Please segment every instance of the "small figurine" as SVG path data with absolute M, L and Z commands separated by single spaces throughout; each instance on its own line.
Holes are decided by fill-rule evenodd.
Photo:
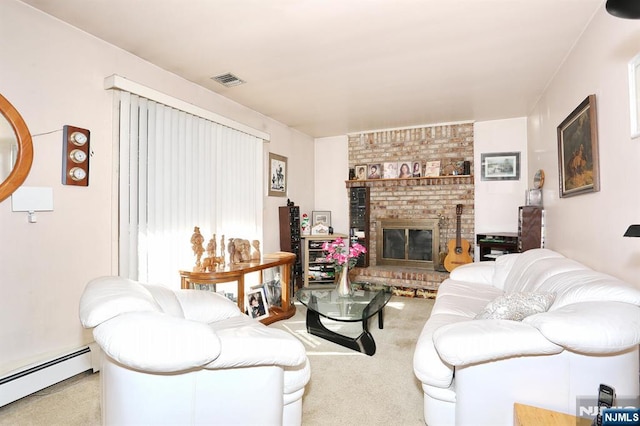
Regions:
M 251 260 L 255 260 L 259 261 L 261 257 L 260 248 L 260 244 L 259 240 L 253 240 L 252 243 L 253 251 L 251 255 Z
M 199 227 L 195 225 L 194 229 L 194 233 L 193 233 L 190 241 L 192 245 L 192 249 L 196 257 L 196 264 L 194 268 L 194 272 L 201 272 L 202 268 L 201 259 L 204 252 L 205 251 L 203 245 L 204 241 L 204 237 L 201 235 Z
M 213 236 L 210 240 L 207 246 L 207 253 L 209 257 L 214 257 L 216 256 L 217 246 L 216 236 L 214 233 Z
M 227 251 L 229 255 L 229 264 L 234 264 L 235 262 L 235 248 L 234 239 L 229 237 L 228 242 Z
M 248 262 L 251 260 L 250 247 L 251 247 L 249 241 L 245 239 L 241 239 L 240 242 L 240 261 L 243 262 Z

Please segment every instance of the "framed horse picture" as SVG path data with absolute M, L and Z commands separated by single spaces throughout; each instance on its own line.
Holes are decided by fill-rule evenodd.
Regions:
M 269 162 L 268 195 L 271 196 L 285 197 L 287 193 L 287 158 L 270 152 L 269 155 Z
M 597 128 L 596 99 L 595 95 L 589 95 L 580 104 L 557 128 L 558 144 L 559 190 L 560 197 L 566 197 L 599 191 L 599 166 Z

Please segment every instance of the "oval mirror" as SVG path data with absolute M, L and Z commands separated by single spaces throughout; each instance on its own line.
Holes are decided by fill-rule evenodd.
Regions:
M 22 117 L 9 101 L 0 94 L 0 201 L 2 201 L 12 194 L 25 180 L 30 170 L 33 159 L 33 148 L 31 135 Z

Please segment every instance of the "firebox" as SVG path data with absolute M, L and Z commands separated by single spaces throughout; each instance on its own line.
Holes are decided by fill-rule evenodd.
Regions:
M 438 262 L 439 242 L 439 229 L 437 220 L 423 219 L 381 219 L 377 224 L 376 264 L 381 265 L 410 267 L 434 270 Z

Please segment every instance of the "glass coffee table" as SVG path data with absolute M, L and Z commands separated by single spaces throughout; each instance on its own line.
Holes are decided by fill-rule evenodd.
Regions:
M 389 289 L 379 290 L 356 290 L 352 296 L 346 297 L 340 297 L 334 289 L 319 289 L 303 288 L 298 290 L 296 294 L 297 300 L 307 307 L 306 323 L 307 331 L 312 334 L 346 347 L 370 355 L 375 354 L 376 348 L 375 342 L 368 329 L 368 323 L 370 318 L 377 314 L 379 328 L 383 330 L 383 309 L 390 299 L 392 294 Z M 354 338 L 340 334 L 326 328 L 321 322 L 321 317 L 340 322 L 362 322 L 363 331 L 359 336 Z

